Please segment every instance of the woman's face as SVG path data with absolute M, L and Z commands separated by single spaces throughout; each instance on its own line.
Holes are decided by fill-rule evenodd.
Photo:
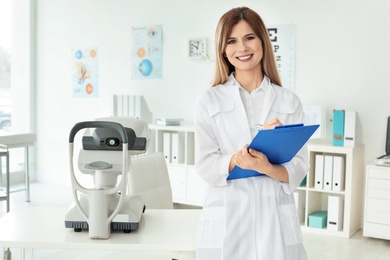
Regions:
M 255 34 L 253 30 L 246 21 L 242 20 L 234 26 L 231 33 L 228 38 L 227 45 L 225 50 L 225 54 L 230 63 L 235 67 L 236 72 L 243 71 L 248 71 L 261 68 L 260 62 L 263 56 L 262 42 L 260 38 Z

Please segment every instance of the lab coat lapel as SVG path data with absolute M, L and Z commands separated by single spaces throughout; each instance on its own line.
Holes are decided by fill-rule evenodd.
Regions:
M 234 133 L 233 136 L 240 137 L 236 141 L 240 142 L 240 146 L 252 140 L 251 133 L 247 116 L 245 110 L 244 106 L 241 99 L 239 85 L 237 81 L 231 76 L 229 80 L 225 86 L 228 89 L 229 93 L 225 102 L 230 102 L 234 101 L 236 108 L 237 112 L 236 116 L 232 116 L 231 119 L 231 126 L 229 129 L 229 133 Z M 241 119 L 237 122 L 237 118 Z
M 274 102 L 276 97 L 276 94 L 274 90 L 271 85 L 271 83 L 268 77 L 265 76 L 266 83 L 265 81 L 264 83 L 265 97 L 264 101 L 262 114 L 261 117 L 261 124 L 265 124 L 269 119 L 267 120 L 269 113 Z

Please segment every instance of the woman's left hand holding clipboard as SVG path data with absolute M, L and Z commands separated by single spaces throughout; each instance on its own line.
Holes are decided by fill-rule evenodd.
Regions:
M 267 173 L 272 165 L 268 160 L 267 156 L 263 153 L 250 148 L 248 151 L 248 144 L 245 144 L 243 148 L 238 151 L 232 156 L 229 167 L 229 172 L 236 166 L 237 166 L 243 169 L 247 169 L 254 170 L 263 173 Z M 276 117 L 263 125 L 262 130 L 273 129 L 277 126 L 283 125 Z

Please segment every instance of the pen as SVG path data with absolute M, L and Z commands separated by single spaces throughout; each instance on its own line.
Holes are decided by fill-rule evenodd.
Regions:
M 254 125 L 256 129 L 257 128 L 259 131 L 263 130 L 263 124 L 258 124 L 258 123 Z

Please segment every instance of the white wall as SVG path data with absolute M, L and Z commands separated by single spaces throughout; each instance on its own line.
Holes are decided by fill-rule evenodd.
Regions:
M 296 56 L 295 91 L 300 97 L 304 105 L 324 105 L 330 120 L 333 107 L 357 111 L 365 145 L 366 162 L 370 162 L 384 152 L 386 124 L 390 111 L 389 65 L 390 55 L 390 17 L 387 12 L 390 7 L 390 2 L 383 0 L 372 1 L 362 0 L 349 1 L 289 0 L 212 0 L 199 0 L 195 1 L 175 0 L 156 1 L 152 0 L 137 1 L 133 0 L 37 0 L 37 6 L 37 131 L 37 177 L 40 181 L 57 182 L 69 179 L 68 160 L 68 136 L 70 130 L 76 122 L 112 115 L 112 94 L 143 94 L 154 115 L 181 117 L 192 123 L 194 106 L 198 96 L 208 87 L 213 75 L 213 63 L 209 61 L 194 61 L 187 58 L 187 40 L 192 37 L 207 37 L 209 41 L 209 52 L 213 54 L 213 37 L 216 24 L 220 16 L 230 8 L 245 5 L 258 11 L 267 24 L 296 24 Z M 163 28 L 163 80 L 131 80 L 130 67 L 131 26 L 162 24 Z M 72 48 L 85 48 L 99 47 L 99 98 L 72 98 Z

